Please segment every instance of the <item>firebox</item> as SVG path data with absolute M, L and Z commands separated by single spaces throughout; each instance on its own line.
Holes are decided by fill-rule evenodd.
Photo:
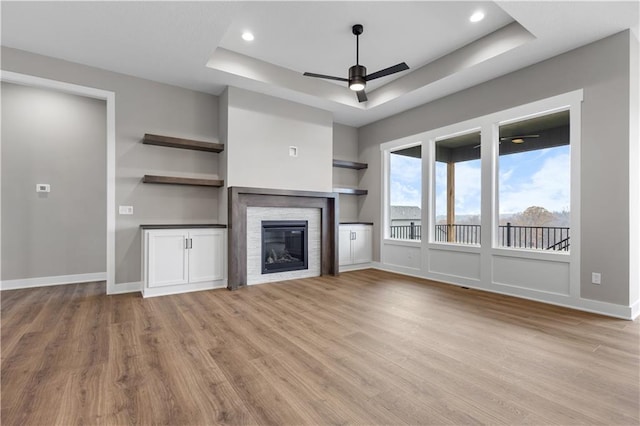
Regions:
M 308 269 L 308 246 L 307 242 L 308 230 L 308 221 L 262 221 L 262 274 Z

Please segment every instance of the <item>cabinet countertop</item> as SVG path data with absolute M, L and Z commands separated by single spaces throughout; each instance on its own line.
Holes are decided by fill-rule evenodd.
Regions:
M 221 224 L 143 224 L 139 227 L 144 230 L 157 229 L 177 229 L 198 228 L 227 228 L 227 225 Z
M 363 222 L 353 221 L 351 222 L 341 222 L 338 224 L 343 225 L 373 225 L 373 222 Z

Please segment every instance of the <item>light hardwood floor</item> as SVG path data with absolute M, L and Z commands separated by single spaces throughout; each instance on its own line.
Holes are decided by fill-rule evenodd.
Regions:
M 639 424 L 640 324 L 502 296 L 367 269 L 340 275 L 254 286 L 234 292 L 221 290 L 145 299 L 136 294 L 105 296 L 103 282 L 2 292 L 2 325 L 1 412 L 3 425 L 144 424 L 272 424 L 276 425 L 331 424 L 614 424 L 635 425 Z

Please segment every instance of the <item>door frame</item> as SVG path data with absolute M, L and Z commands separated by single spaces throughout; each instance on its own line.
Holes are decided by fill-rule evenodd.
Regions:
M 106 101 L 106 160 L 107 164 L 106 171 L 107 196 L 106 203 L 107 212 L 106 219 L 106 294 L 114 294 L 115 286 L 115 223 L 116 219 L 115 210 L 115 107 L 115 92 L 38 77 L 4 70 L 0 70 L 0 81 L 10 83 L 52 90 Z

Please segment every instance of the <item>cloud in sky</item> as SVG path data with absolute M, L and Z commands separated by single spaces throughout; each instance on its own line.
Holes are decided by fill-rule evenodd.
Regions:
M 521 212 L 531 206 L 540 206 L 550 211 L 570 211 L 570 155 L 568 146 L 564 146 L 536 151 L 510 155 L 501 157 L 499 178 L 500 188 L 500 214 Z
M 505 214 L 521 212 L 532 206 L 540 206 L 550 211 L 570 211 L 570 150 L 569 146 L 558 147 L 502 156 L 499 160 L 499 214 Z M 421 160 L 414 158 L 397 155 L 391 155 L 391 205 L 421 206 Z M 480 169 L 480 160 L 456 163 L 456 215 L 480 215 L 481 174 Z M 446 215 L 446 164 L 437 162 L 435 170 L 436 216 Z
M 416 158 L 394 154 L 390 155 L 390 172 L 391 180 L 390 191 L 391 205 L 406 206 L 416 206 L 421 207 L 421 200 L 422 192 L 421 177 L 422 161 L 420 158 Z
M 456 215 L 479 215 L 481 208 L 481 169 L 480 160 L 464 161 L 455 164 L 455 209 Z M 446 163 L 436 162 L 436 216 L 441 216 L 446 215 L 446 211 L 447 195 L 446 191 L 447 183 L 447 167 Z

